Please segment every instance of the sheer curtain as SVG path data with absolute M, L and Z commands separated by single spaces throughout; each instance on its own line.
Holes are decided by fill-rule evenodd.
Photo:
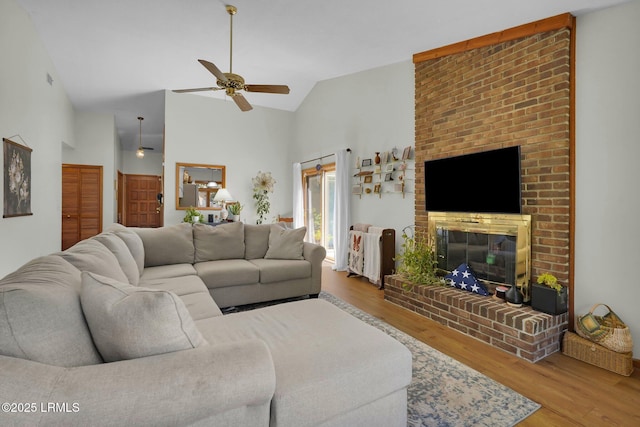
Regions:
M 303 189 L 302 184 L 302 180 L 301 163 L 294 163 L 293 166 L 293 213 L 293 227 L 296 228 L 302 227 L 304 224 Z
M 334 215 L 334 230 L 333 230 L 335 250 L 335 262 L 333 269 L 337 271 L 347 271 L 347 265 L 348 243 L 349 228 L 351 224 L 351 217 L 350 168 L 349 151 L 346 149 L 336 151 L 336 179 L 335 192 Z

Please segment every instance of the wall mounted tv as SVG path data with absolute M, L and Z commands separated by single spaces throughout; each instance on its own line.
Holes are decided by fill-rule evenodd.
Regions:
M 465 155 L 425 161 L 424 165 L 425 177 L 425 197 L 426 211 L 485 213 L 506 213 L 517 214 L 521 213 L 521 187 L 520 146 L 510 147 Z

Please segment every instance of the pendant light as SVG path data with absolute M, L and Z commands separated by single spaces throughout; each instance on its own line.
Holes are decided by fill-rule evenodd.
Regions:
M 142 127 L 141 129 L 143 117 L 138 117 L 139 123 L 139 146 L 136 153 L 136 157 L 141 159 L 145 156 L 144 150 L 142 146 Z

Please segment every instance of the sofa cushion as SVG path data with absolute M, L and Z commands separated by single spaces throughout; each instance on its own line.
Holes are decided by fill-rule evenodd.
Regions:
M 139 271 L 139 275 L 141 275 L 144 269 L 144 259 L 145 259 L 143 242 L 138 234 L 130 228 L 129 228 L 117 223 L 113 223 L 104 231 L 115 233 L 118 237 L 122 239 L 129 249 L 136 262 Z
M 304 259 L 303 255 L 304 237 L 306 233 L 306 227 L 301 227 L 297 229 L 286 229 L 276 224 L 270 226 L 269 247 L 264 257 L 266 259 L 287 259 L 300 260 Z
M 216 226 L 212 226 L 205 224 L 194 224 L 193 229 L 193 235 L 195 250 L 195 262 L 209 261 L 227 259 L 243 259 L 245 255 L 244 228 L 244 224 L 240 222 L 234 222 Z
M 144 283 L 150 280 L 164 279 L 196 275 L 197 273 L 193 265 L 194 264 L 172 264 L 170 265 L 163 265 L 145 268 L 140 279 L 140 284 L 144 286 Z
M 181 299 L 172 292 L 132 286 L 106 277 L 83 271 L 82 276 L 81 304 L 94 341 L 101 355 L 106 362 L 138 358 L 194 348 L 206 343 L 193 321 Z
M 153 280 L 142 282 L 141 286 L 156 290 L 171 291 L 180 297 L 185 305 L 194 321 L 195 320 L 222 315 L 222 313 L 210 294 L 207 287 L 197 275 Z
M 73 265 L 80 271 L 88 271 L 108 277 L 123 282 L 127 282 L 128 280 L 119 263 L 115 255 L 106 247 L 98 241 L 91 239 L 81 241 L 65 251 L 59 253 L 60 256 Z
M 265 255 L 269 247 L 270 225 L 266 224 L 252 225 L 254 224 L 245 224 L 244 228 L 245 248 L 245 254 L 244 258 L 248 260 L 264 258 Z
M 121 268 L 127 277 L 129 283 L 136 286 L 138 285 L 140 277 L 140 273 L 135 259 L 125 242 L 113 232 L 104 232 L 92 237 L 101 243 L 114 254 Z
M 93 342 L 81 308 L 79 295 L 81 279 L 79 270 L 57 255 L 49 255 L 34 259 L 7 276 L 0 281 L 0 354 L 34 361 L 55 366 L 70 367 L 103 363 Z
M 291 260 L 269 259 L 255 259 L 250 261 L 260 269 L 260 283 L 265 284 L 290 280 L 309 278 L 311 275 L 311 262 L 304 260 Z
M 259 268 L 254 264 L 246 260 L 240 259 L 234 260 L 226 260 L 202 262 L 194 265 L 198 275 L 209 289 L 213 288 L 238 285 L 259 284 L 260 276 Z
M 192 225 L 187 223 L 183 223 L 175 225 L 158 228 L 135 228 L 134 230 L 140 237 L 143 243 L 145 258 L 144 267 L 163 265 L 189 263 L 194 263 L 194 250 L 192 230 Z

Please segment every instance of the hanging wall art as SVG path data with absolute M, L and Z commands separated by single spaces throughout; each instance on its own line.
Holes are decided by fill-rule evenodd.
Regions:
M 32 149 L 24 145 L 19 144 L 6 138 L 3 138 L 4 178 L 3 198 L 4 202 L 3 218 L 32 215 L 31 208 L 31 155 Z

